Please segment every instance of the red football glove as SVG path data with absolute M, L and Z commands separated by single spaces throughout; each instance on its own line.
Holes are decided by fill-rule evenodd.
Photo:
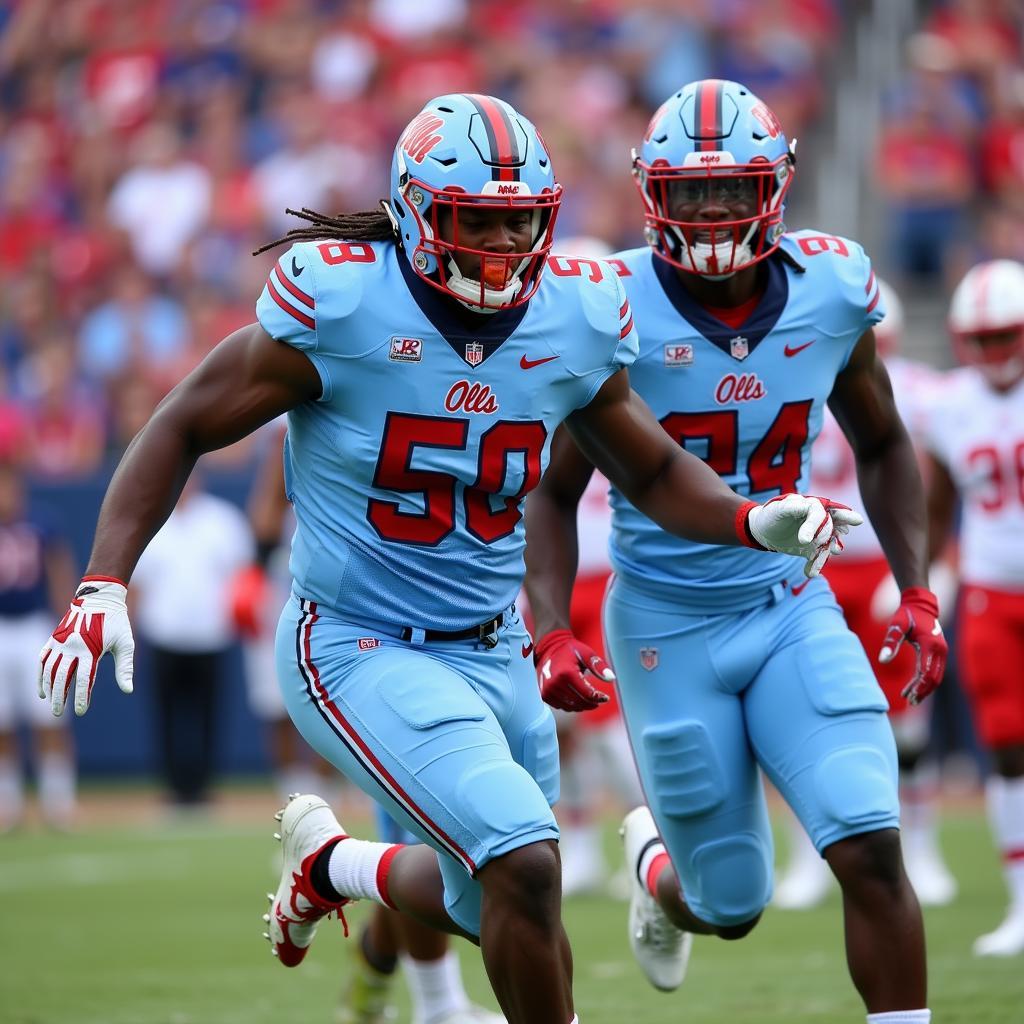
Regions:
M 248 638 L 257 638 L 263 631 L 269 596 L 269 587 L 265 571 L 258 565 L 254 564 L 239 571 L 230 582 L 228 596 L 231 619 L 236 629 L 241 636 Z
M 594 709 L 609 699 L 607 694 L 591 685 L 586 678 L 587 672 L 607 682 L 615 680 L 614 672 L 601 656 L 576 638 L 569 629 L 549 631 L 535 646 L 534 657 L 542 699 L 551 706 L 562 710 L 576 712 Z
M 942 681 L 948 653 L 948 647 L 940 625 L 938 601 L 933 593 L 923 587 L 913 587 L 902 591 L 900 605 L 888 626 L 878 660 L 885 664 L 893 659 L 905 640 L 914 647 L 916 654 L 916 669 L 914 675 L 902 692 L 902 696 L 912 705 L 918 704 L 933 692 Z

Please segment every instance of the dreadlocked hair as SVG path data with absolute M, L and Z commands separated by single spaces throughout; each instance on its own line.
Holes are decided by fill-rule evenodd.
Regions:
M 252 251 L 254 256 L 280 245 L 303 241 L 313 241 L 325 239 L 336 239 L 350 241 L 399 241 L 392 220 L 381 200 L 381 209 L 329 216 L 304 207 L 300 210 L 286 209 L 286 213 L 309 222 L 313 226 L 293 228 L 280 238 Z

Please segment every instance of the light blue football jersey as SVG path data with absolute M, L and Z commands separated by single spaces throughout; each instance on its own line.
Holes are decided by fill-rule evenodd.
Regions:
M 349 621 L 454 631 L 486 621 L 515 601 L 524 572 L 522 502 L 548 465 L 552 433 L 565 416 L 589 403 L 608 377 L 634 360 L 639 342 L 621 281 L 606 266 L 590 261 L 553 257 L 536 294 L 524 305 L 489 316 L 470 314 L 417 277 L 392 244 L 327 242 L 295 244 L 276 264 L 256 305 L 259 322 L 270 335 L 303 351 L 317 367 L 323 386 L 322 398 L 291 410 L 285 454 L 286 487 L 298 519 L 289 562 L 296 594 L 326 606 Z
M 673 268 L 645 248 L 620 253 L 612 262 L 622 277 L 641 339 L 639 355 L 629 371 L 633 388 L 646 400 L 667 432 L 685 448 L 704 459 L 733 489 L 758 501 L 807 487 L 811 444 L 820 430 L 825 402 L 860 336 L 885 314 L 868 256 L 856 242 L 810 230 L 785 235 L 778 251 L 767 259 L 768 285 L 754 312 L 739 329 L 730 328 L 706 311 L 686 291 Z M 721 610 L 746 607 L 776 583 L 802 578 L 802 561 L 791 556 L 691 542 L 666 533 L 612 489 L 613 524 L 609 555 L 616 572 L 638 586 L 694 607 Z

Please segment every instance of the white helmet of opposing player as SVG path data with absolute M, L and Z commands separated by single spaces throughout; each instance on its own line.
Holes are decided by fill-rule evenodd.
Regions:
M 1024 265 L 1012 260 L 1000 259 L 981 263 L 969 270 L 954 292 L 949 315 L 949 324 L 958 356 L 962 362 L 976 366 L 993 387 L 1002 390 L 1010 388 L 1024 376 Z

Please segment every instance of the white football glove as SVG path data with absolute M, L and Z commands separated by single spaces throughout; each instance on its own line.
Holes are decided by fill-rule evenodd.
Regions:
M 863 517 L 848 507 L 826 498 L 790 493 L 771 499 L 763 505 L 752 503 L 741 507 L 740 513 L 745 516 L 746 529 L 756 545 L 766 549 L 805 558 L 804 572 L 806 577 L 812 578 L 818 575 L 832 553 L 837 555 L 843 548 L 841 536 L 863 522 Z
M 98 663 L 108 650 L 113 655 L 116 682 L 122 692 L 131 693 L 133 689 L 134 640 L 126 606 L 127 586 L 112 577 L 83 577 L 68 611 L 40 652 L 39 696 L 50 701 L 53 715 L 62 716 L 72 685 L 75 693 L 74 708 L 76 715 L 84 715 L 89 706 Z

